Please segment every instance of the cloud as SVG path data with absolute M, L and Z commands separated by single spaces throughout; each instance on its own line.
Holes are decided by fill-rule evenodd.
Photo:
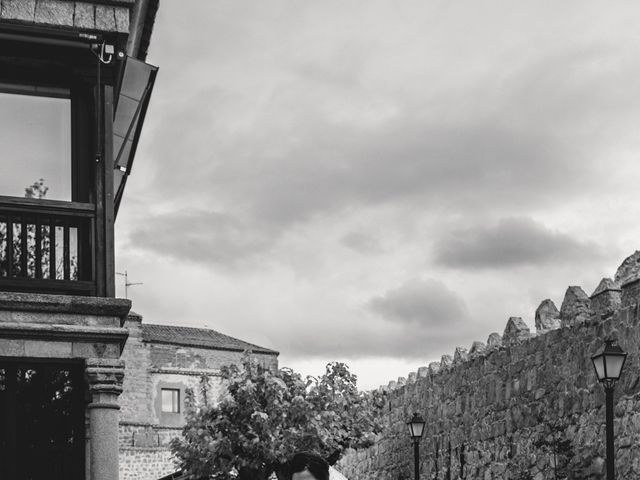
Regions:
M 473 25 L 470 39 L 459 39 L 464 50 L 446 55 L 450 29 L 425 31 L 422 20 L 432 18 L 428 6 L 407 8 L 405 13 L 380 4 L 365 15 L 356 8 L 332 23 L 331 36 L 309 18 L 333 18 L 331 6 L 296 6 L 280 1 L 273 8 L 252 8 L 238 24 L 236 6 L 221 6 L 212 17 L 205 3 L 159 19 L 158 54 L 167 54 L 151 105 L 139 156 L 153 158 L 154 162 L 137 161 L 128 194 L 140 193 L 164 205 L 169 212 L 148 221 L 157 224 L 177 221 L 183 208 L 210 209 L 233 221 L 235 226 L 217 235 L 225 254 L 212 253 L 214 263 L 241 263 L 250 258 L 267 255 L 279 238 L 301 226 L 359 210 L 396 206 L 403 217 L 420 221 L 429 216 L 509 216 L 534 209 L 543 210 L 584 197 L 585 191 L 602 189 L 602 152 L 607 148 L 603 138 L 619 137 L 623 125 L 633 124 L 638 105 L 619 92 L 640 93 L 640 87 L 632 83 L 618 89 L 607 87 L 637 76 L 638 66 L 628 60 L 629 49 L 606 37 L 597 42 L 573 40 L 554 45 L 537 42 L 539 32 L 531 32 L 533 48 L 524 57 L 520 49 L 493 50 L 495 39 L 480 25 Z M 376 246 L 344 229 L 342 244 L 360 252 Z M 383 24 L 391 28 L 382 45 L 374 31 L 352 29 L 355 19 L 379 26 Z M 208 40 L 199 43 L 176 34 L 178 21 Z M 452 22 L 465 22 L 470 12 L 458 15 L 453 7 L 442 12 Z M 509 26 L 517 39 L 529 22 L 516 11 L 521 27 Z M 531 15 L 547 18 L 543 10 L 530 6 Z M 409 42 L 414 35 L 425 35 L 433 41 Z M 209 233 L 212 227 L 195 226 Z M 135 186 L 147 182 L 144 191 Z
M 450 352 L 459 344 L 470 344 L 475 335 L 485 336 L 483 328 L 471 319 L 464 300 L 440 281 L 432 279 L 413 279 L 366 302 L 364 312 L 353 312 L 351 321 L 345 322 L 338 319 L 328 319 L 324 322 L 307 323 L 281 335 L 279 339 L 288 356 L 295 358 L 328 357 L 352 358 L 357 359 L 378 357 L 414 359 L 421 362 Z
M 599 258 L 603 253 L 597 245 L 578 240 L 569 235 L 549 229 L 543 225 L 527 217 L 504 218 L 494 225 L 476 225 L 468 228 L 455 230 L 446 234 L 435 243 L 435 259 L 437 263 L 449 267 L 460 269 L 504 268 L 526 265 L 546 265 L 550 263 L 565 263 L 580 260 Z
M 155 190 L 164 201 L 168 190 L 180 205 L 213 205 L 215 210 L 254 228 L 280 233 L 299 225 L 347 211 L 392 204 L 404 206 L 408 215 L 421 210 L 421 215 L 453 212 L 463 215 L 500 212 L 512 215 L 516 209 L 546 208 L 581 197 L 589 188 L 597 188 L 603 178 L 599 156 L 603 148 L 600 139 L 620 131 L 620 122 L 627 122 L 635 107 L 603 87 L 614 78 L 638 73 L 609 60 L 613 67 L 600 70 L 594 68 L 602 59 L 619 57 L 607 47 L 572 46 L 556 54 L 531 59 L 501 72 L 499 78 L 479 76 L 476 84 L 449 87 L 438 92 L 427 90 L 423 97 L 407 99 L 399 86 L 391 83 L 391 91 L 374 91 L 367 76 L 349 88 L 315 73 L 313 82 L 299 75 L 296 65 L 276 63 L 262 72 L 261 83 L 240 80 L 226 69 L 223 77 L 189 92 L 177 106 L 169 94 L 155 104 L 151 130 L 147 132 L 149 156 L 158 160 L 139 173 L 154 179 Z M 348 79 L 366 74 L 365 60 L 337 63 L 330 68 L 348 70 Z M 180 142 L 175 139 L 176 125 L 181 125 Z M 366 55 L 361 48 L 350 55 Z M 172 115 L 156 114 L 171 108 Z M 357 76 L 352 70 L 364 70 Z
M 344 235 L 340 240 L 341 244 L 353 250 L 364 254 L 369 253 L 380 253 L 382 250 L 380 243 L 377 237 L 372 234 L 361 231 L 352 231 Z
M 422 329 L 441 328 L 446 325 L 459 323 L 467 319 L 468 315 L 464 302 L 456 293 L 452 291 L 441 282 L 432 279 L 424 280 L 415 279 L 407 282 L 398 288 L 392 289 L 381 296 L 374 297 L 369 303 L 370 309 L 391 322 L 418 326 Z
M 434 2 L 371 2 L 364 11 L 357 3 L 276 1 L 267 3 L 191 1 L 187 9 L 179 2 L 162 4 L 154 31 L 150 60 L 161 67 L 118 223 L 118 263 L 146 284 L 134 293 L 141 301 L 135 307 L 155 322 L 202 324 L 214 305 L 215 327 L 241 338 L 251 331 L 251 338 L 280 350 L 285 358 L 392 358 L 432 359 L 502 328 L 508 315 L 531 316 L 540 300 L 550 296 L 558 301 L 568 284 L 597 285 L 597 277 L 619 263 L 612 252 L 636 250 L 640 227 L 626 220 L 638 216 L 637 159 L 640 143 L 634 127 L 640 120 L 640 93 L 637 30 L 638 3 L 614 10 L 595 2 L 553 4 L 499 1 L 491 6 Z M 595 261 L 599 244 L 609 257 Z M 443 285 L 420 279 L 427 273 Z
M 201 264 L 209 264 L 234 268 L 238 263 L 252 258 L 270 247 L 275 239 L 266 235 L 259 229 L 253 229 L 236 219 L 220 213 L 197 210 L 180 210 L 147 217 L 143 222 L 139 222 L 130 234 L 130 244 L 164 257 Z

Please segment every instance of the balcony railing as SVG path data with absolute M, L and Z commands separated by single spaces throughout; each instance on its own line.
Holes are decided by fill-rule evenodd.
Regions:
M 93 204 L 31 199 L 0 196 L 0 290 L 9 291 L 30 291 L 42 293 L 56 293 L 90 295 L 95 295 L 96 285 L 93 265 L 95 260 L 94 236 L 95 208 Z

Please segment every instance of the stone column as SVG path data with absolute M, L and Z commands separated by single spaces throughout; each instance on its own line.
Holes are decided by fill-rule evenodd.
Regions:
M 119 407 L 117 400 L 122 391 L 122 384 L 124 376 L 124 362 L 120 360 L 108 359 L 86 359 L 86 373 L 90 398 L 90 402 L 87 407 L 89 423 L 89 464 L 90 480 L 118 480 L 119 471 L 118 456 L 118 435 Z

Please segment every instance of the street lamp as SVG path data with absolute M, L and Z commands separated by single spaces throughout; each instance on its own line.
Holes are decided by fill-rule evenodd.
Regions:
M 425 424 L 426 422 L 424 420 L 416 411 L 410 421 L 407 422 L 408 431 L 414 445 L 414 460 L 415 480 L 419 480 L 419 442 L 423 435 L 424 431 Z
M 605 340 L 605 347 L 600 351 L 591 357 L 598 380 L 603 384 L 606 395 L 606 458 L 607 480 L 615 480 L 613 423 L 614 419 L 613 393 L 615 384 L 620 377 L 627 355 L 618 345 L 614 345 L 614 340 Z

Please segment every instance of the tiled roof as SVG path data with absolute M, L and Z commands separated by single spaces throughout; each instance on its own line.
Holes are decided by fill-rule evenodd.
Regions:
M 217 331 L 210 329 L 186 327 L 180 326 L 150 324 L 142 323 L 142 336 L 144 341 L 187 346 L 236 351 L 241 351 L 250 350 L 255 353 L 278 354 L 278 352 L 273 350 L 258 346 L 223 334 Z

